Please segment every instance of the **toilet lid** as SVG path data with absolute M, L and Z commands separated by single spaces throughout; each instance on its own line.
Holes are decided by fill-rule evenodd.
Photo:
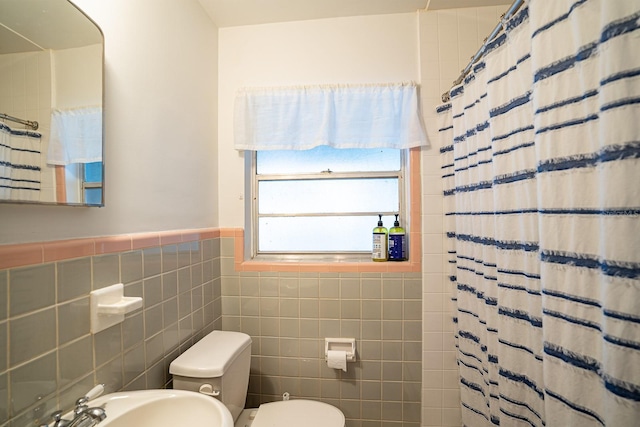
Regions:
M 345 418 L 342 412 L 334 406 L 320 402 L 308 400 L 291 400 L 287 401 L 280 401 L 262 404 L 259 408 L 253 422 L 252 427 L 289 427 L 293 426 L 316 427 L 344 427 L 345 423 Z

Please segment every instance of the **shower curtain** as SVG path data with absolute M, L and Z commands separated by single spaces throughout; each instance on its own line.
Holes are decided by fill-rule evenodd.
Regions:
M 37 132 L 13 129 L 3 123 L 0 123 L 0 200 L 36 201 L 40 199 L 41 177 L 41 134 Z
M 438 107 L 452 298 L 457 308 L 455 317 L 463 424 L 470 427 L 489 426 L 637 426 L 640 421 L 640 47 L 640 2 L 615 0 L 529 0 L 503 27 L 505 31 L 487 46 L 486 54 L 460 85 L 450 91 L 451 102 Z

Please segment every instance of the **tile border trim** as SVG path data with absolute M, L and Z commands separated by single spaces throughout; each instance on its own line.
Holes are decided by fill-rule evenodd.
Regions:
M 91 238 L 86 238 L 19 244 L 0 245 L 0 269 L 14 268 L 82 257 L 129 251 L 169 244 L 190 242 L 220 237 L 220 229 L 212 228 L 208 229 L 191 229 L 150 233 L 140 233 Z

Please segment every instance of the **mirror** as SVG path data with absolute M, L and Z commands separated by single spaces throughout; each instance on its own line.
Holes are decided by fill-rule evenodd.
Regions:
M 103 37 L 100 29 L 72 3 L 67 0 L 0 0 L 0 202 L 56 204 L 82 206 L 103 206 L 103 102 Z

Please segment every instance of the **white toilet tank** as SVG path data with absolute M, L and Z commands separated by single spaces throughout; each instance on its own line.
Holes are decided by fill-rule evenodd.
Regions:
M 207 335 L 178 357 L 171 363 L 169 370 L 173 377 L 173 388 L 198 392 L 203 385 L 209 384 L 214 393 L 220 392 L 216 397 L 222 401 L 231 413 L 235 421 L 244 407 L 245 403 L 249 378 L 251 354 L 251 338 L 246 334 L 238 332 L 224 331 L 213 331 Z

